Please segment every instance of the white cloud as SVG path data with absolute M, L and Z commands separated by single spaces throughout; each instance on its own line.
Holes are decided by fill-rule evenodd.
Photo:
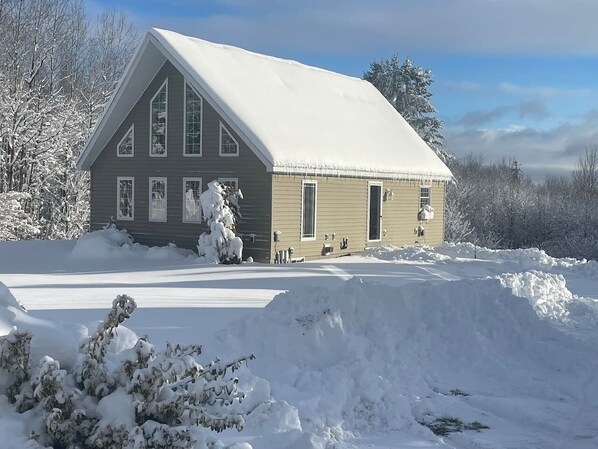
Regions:
M 563 96 L 586 96 L 592 94 L 591 89 L 568 89 L 545 86 L 522 86 L 507 82 L 499 83 L 499 88 L 502 92 L 519 96 L 534 97 L 540 97 L 545 98 Z
M 151 26 L 161 26 L 212 40 L 226 42 L 263 51 L 277 51 L 281 48 L 291 48 L 297 51 L 314 51 L 359 54 L 373 50 L 406 53 L 410 51 L 434 51 L 447 53 L 520 54 L 532 53 L 594 55 L 598 54 L 598 41 L 595 37 L 595 23 L 598 16 L 598 2 L 583 0 L 492 0 L 400 0 L 396 1 L 382 0 L 340 0 L 291 2 L 276 0 L 260 0 L 249 3 L 228 0 L 213 3 L 227 4 L 227 14 L 193 17 L 192 2 L 187 2 L 187 17 L 148 17 L 139 12 L 136 21 L 142 29 Z
M 459 130 L 447 128 L 445 134 L 447 149 L 459 156 L 464 156 L 469 154 L 482 155 L 485 161 L 490 162 L 498 161 L 504 158 L 514 158 L 521 163 L 524 170 L 528 169 L 533 171 L 536 175 L 542 175 L 546 173 L 568 172 L 574 168 L 576 162 L 588 146 L 598 144 L 598 110 L 593 110 L 576 122 L 568 122 L 549 130 L 540 130 L 528 127 L 514 126 L 502 129 L 464 130 Z

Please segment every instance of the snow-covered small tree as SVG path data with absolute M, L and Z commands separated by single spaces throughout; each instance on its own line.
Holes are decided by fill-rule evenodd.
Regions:
M 214 263 L 240 263 L 242 256 L 243 242 L 236 234 L 236 226 L 241 215 L 238 201 L 243 198 L 241 190 L 225 185 L 215 180 L 208 184 L 208 189 L 202 193 L 200 198 L 203 215 L 210 230 L 201 234 L 198 241 L 198 253 L 200 257 L 205 257 L 206 261 Z

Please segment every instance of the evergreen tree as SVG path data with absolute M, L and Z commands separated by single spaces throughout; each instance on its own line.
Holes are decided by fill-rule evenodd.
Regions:
M 203 214 L 210 230 L 201 234 L 198 241 L 198 253 L 200 257 L 205 257 L 206 261 L 213 263 L 241 263 L 243 243 L 240 237 L 235 236 L 238 221 L 241 216 L 238 200 L 243 198 L 242 191 L 214 180 L 208 184 L 208 189 L 200 195 Z
M 430 101 L 432 94 L 429 89 L 433 81 L 431 70 L 416 66 L 408 58 L 401 64 L 398 55 L 394 55 L 389 59 L 372 62 L 368 71 L 364 73 L 363 78 L 373 84 L 444 162 L 453 158 L 444 148 L 444 139 L 441 133 L 442 123 L 435 115 L 437 111 Z

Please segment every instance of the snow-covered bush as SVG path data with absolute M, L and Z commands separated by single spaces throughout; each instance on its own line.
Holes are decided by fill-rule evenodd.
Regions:
M 35 369 L 30 368 L 30 348 L 31 334 L 14 329 L 9 335 L 0 338 L 0 385 L 19 413 L 34 410 L 30 417 L 39 421 L 31 424 L 34 429 L 32 437 L 42 447 L 50 446 L 56 449 L 159 449 L 175 448 L 190 449 L 197 443 L 191 429 L 198 425 L 218 432 L 228 428 L 243 429 L 245 417 L 232 406 L 245 396 L 237 391 L 238 379 L 227 375 L 253 356 L 242 357 L 229 363 L 216 360 L 202 367 L 195 359 L 203 351 L 200 345 L 168 345 L 160 352 L 145 338 L 139 338 L 134 346 L 117 354 L 110 348 L 118 326 L 129 317 L 136 308 L 135 300 L 126 295 L 119 295 L 113 302 L 111 311 L 95 332 L 81 348 L 79 360 L 72 369 L 64 369 L 58 361 L 48 356 L 42 357 Z M 214 438 L 204 438 L 197 449 L 223 447 Z
M 200 257 L 204 257 L 207 262 L 216 263 L 240 263 L 242 257 L 243 243 L 241 239 L 235 235 L 238 221 L 241 216 L 238 200 L 243 198 L 241 191 L 233 187 L 224 185 L 217 181 L 213 181 L 208 184 L 208 189 L 201 194 L 201 202 L 203 214 L 210 230 L 201 234 L 198 241 L 198 253 Z

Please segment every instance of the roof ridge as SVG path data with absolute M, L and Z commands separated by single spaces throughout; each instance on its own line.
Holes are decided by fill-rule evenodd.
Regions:
M 203 44 L 227 50 L 239 51 L 257 58 L 294 66 L 318 72 L 323 72 L 328 74 L 361 82 L 369 83 L 361 78 L 354 76 L 340 73 L 327 69 L 303 63 L 293 59 L 288 59 L 260 53 L 230 44 L 212 42 L 198 37 L 185 35 L 174 31 L 157 28 L 154 27 L 149 30 L 156 38 L 155 33 L 175 35 L 179 37 L 193 41 L 198 41 Z

